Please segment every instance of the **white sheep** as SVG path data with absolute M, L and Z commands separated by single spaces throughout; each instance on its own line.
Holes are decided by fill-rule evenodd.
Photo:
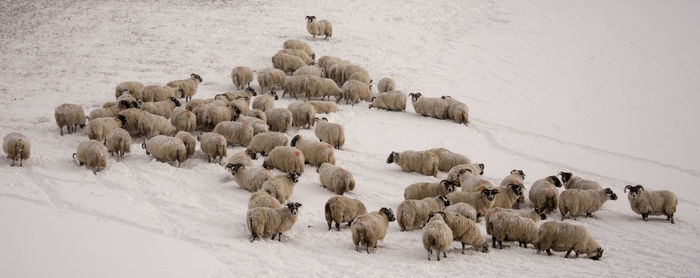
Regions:
M 488 180 L 479 175 L 472 174 L 470 170 L 465 168 L 458 177 L 459 184 L 462 188 L 462 191 L 470 192 L 474 192 L 482 190 L 484 188 L 494 188 L 493 184 Z
M 377 87 L 379 93 L 388 92 L 394 91 L 396 86 L 395 82 L 392 78 L 388 77 L 381 78 L 378 84 Z
M 339 108 L 337 104 L 331 101 L 307 101 L 307 103 L 311 104 L 315 108 L 317 113 L 323 114 L 337 112 Z
M 383 240 L 385 236 L 390 222 L 396 221 L 393 211 L 389 208 L 382 207 L 379 211 L 369 213 L 356 217 L 351 226 L 351 232 L 356 251 L 359 251 L 360 245 L 365 245 L 368 255 L 370 251 L 370 247 L 377 249 L 377 240 Z
M 322 68 L 316 65 L 308 65 L 297 69 L 293 74 L 295 76 L 304 75 L 311 76 L 322 77 Z
M 273 178 L 272 174 L 269 170 L 262 168 L 256 168 L 238 163 L 230 163 L 225 167 L 230 170 L 231 174 L 233 175 L 236 182 L 240 187 L 248 191 L 253 192 L 260 190 L 265 182 Z
M 225 106 L 220 106 L 217 104 L 209 104 L 204 107 L 201 111 L 201 118 L 197 113 L 197 108 L 194 112 L 198 121 L 201 119 L 201 126 L 207 130 L 211 130 L 217 125 L 221 122 L 226 121 L 231 121 L 235 120 L 235 117 L 240 114 L 241 110 L 237 107 L 232 108 Z M 200 126 L 199 121 L 196 125 Z
M 298 95 L 304 95 L 307 87 L 307 83 L 311 77 L 304 75 L 299 75 L 297 76 L 290 76 L 285 78 L 283 94 L 283 97 L 288 94 L 296 99 Z
M 627 185 L 624 190 L 625 193 L 629 189 L 628 199 L 631 207 L 634 212 L 642 215 L 643 220 L 646 221 L 649 215 L 667 215 L 667 220 L 674 224 L 674 215 L 676 211 L 678 200 L 675 194 L 667 190 L 647 191 L 640 185 L 635 186 Z
M 142 144 L 142 148 L 146 150 L 146 154 L 154 157 L 157 161 L 164 162 L 171 162 L 178 161 L 178 168 L 184 162 L 187 156 L 187 151 L 185 146 L 181 139 L 163 135 L 157 135 L 147 140 Z
M 116 153 L 119 157 L 123 157 L 125 153 L 130 153 L 131 137 L 129 132 L 122 128 L 118 128 L 111 131 L 105 139 L 104 144 L 107 148 L 111 156 Z
M 192 73 L 188 79 L 171 81 L 166 84 L 167 86 L 172 87 L 179 88 L 182 93 L 180 97 L 184 97 L 188 102 L 194 94 L 196 94 L 198 86 L 203 80 L 198 74 Z
M 441 98 L 446 101 L 448 105 L 447 110 L 447 116 L 451 119 L 458 123 L 463 123 L 468 126 L 469 122 L 469 110 L 465 103 L 460 102 L 449 96 L 442 96 Z
M 107 164 L 107 148 L 98 141 L 94 140 L 85 140 L 80 143 L 76 153 L 73 153 L 73 158 L 80 166 L 87 165 L 88 168 L 92 170 L 94 174 L 106 168 Z
M 472 174 L 479 175 L 483 175 L 484 170 L 486 165 L 482 163 L 472 163 L 470 164 L 463 164 L 457 165 L 453 167 L 448 171 L 448 175 L 447 180 L 454 181 L 459 181 L 461 176 L 468 172 Z M 457 186 L 461 186 L 461 184 Z
M 255 135 L 263 133 L 267 133 L 269 129 L 269 127 L 266 122 L 266 121 L 255 117 L 241 116 L 239 116 L 236 121 L 239 122 L 243 122 L 245 123 L 253 129 L 253 135 Z
M 577 176 L 573 176 L 571 172 L 560 172 L 561 180 L 563 186 L 567 189 L 571 189 L 594 190 L 599 190 L 603 189 L 601 185 L 597 182 L 589 180 L 587 180 Z
M 257 118 L 267 123 L 267 118 L 266 113 L 258 109 L 251 109 L 245 116 Z
M 211 132 L 205 132 L 196 137 L 200 143 L 200 147 L 203 153 L 205 153 L 208 157 L 208 162 L 212 162 L 212 157 L 215 161 L 218 156 L 220 162 L 226 155 L 226 150 L 227 142 L 225 137 L 219 134 Z
M 558 208 L 558 197 L 559 193 L 556 187 L 561 187 L 561 183 L 556 176 L 550 176 L 546 178 L 538 180 L 533 184 L 529 192 L 529 198 L 533 203 L 537 212 L 541 215 L 542 219 L 546 219 L 546 215 L 552 212 Z
M 464 255 L 465 245 L 468 244 L 478 251 L 485 253 L 488 252 L 488 245 L 479 228 L 474 220 L 464 216 L 464 215 L 446 209 L 445 214 L 445 221 L 451 230 L 454 241 L 460 242 L 462 246 L 462 251 L 460 252 Z M 452 205 L 447 208 L 453 207 L 455 205 Z
M 309 33 L 314 38 L 321 35 L 325 35 L 325 40 L 328 40 L 332 35 L 332 25 L 330 21 L 326 20 L 316 20 L 316 16 L 306 16 L 307 25 L 306 26 Z
M 102 118 L 114 117 L 123 109 L 130 108 L 130 104 L 127 102 L 125 102 L 124 105 L 120 104 L 116 104 L 112 106 L 106 108 L 102 108 L 96 109 L 91 111 L 88 117 L 90 121 L 91 120 Z
M 116 117 L 100 118 L 88 121 L 87 132 L 88 138 L 102 142 L 112 130 L 118 128 L 122 127 L 122 125 L 126 123 L 126 119 L 122 116 Z
M 451 201 L 445 196 L 438 196 L 436 197 L 430 197 L 419 200 L 404 200 L 399 206 L 397 210 L 397 224 L 401 227 L 401 231 L 405 231 L 409 229 L 420 227 L 424 225 L 428 219 L 429 214 L 444 210 L 444 208 L 450 205 Z
M 341 195 L 346 192 L 354 191 L 355 185 L 355 180 L 350 172 L 342 168 L 329 163 L 323 163 L 318 167 L 317 171 L 319 174 L 319 180 L 322 186 L 325 187 L 336 194 Z
M 294 185 L 298 182 L 298 173 L 293 172 L 289 173 L 285 173 L 276 175 L 271 178 L 267 179 L 262 185 L 260 189 L 266 192 L 276 199 L 281 203 L 285 203 L 289 197 L 293 194 Z
M 286 73 L 291 74 L 298 69 L 306 65 L 306 63 L 300 58 L 296 56 L 282 53 L 276 53 L 272 58 L 273 67 L 280 70 L 284 71 Z
M 170 118 L 173 113 L 173 110 L 181 105 L 179 101 L 175 97 L 170 97 L 168 100 L 156 102 L 146 102 L 141 105 L 141 109 L 152 114 L 162 116 L 166 118 Z
M 536 244 L 538 237 L 538 228 L 536 223 L 530 219 L 506 212 L 497 212 L 486 221 L 487 230 L 492 237 L 492 245 L 495 249 L 498 242 L 498 248 L 502 249 L 503 247 L 502 241 L 518 241 L 519 245 L 527 248 L 527 243 Z
M 337 85 L 333 80 L 326 78 L 314 76 L 306 76 L 304 85 L 301 88 L 305 95 L 307 101 L 313 98 L 330 99 L 331 95 L 337 101 L 341 99 L 343 94 L 343 90 L 339 87 Z
M 5 136 L 3 140 L 3 150 L 6 155 L 8 160 L 11 160 L 11 166 L 15 166 L 15 161 L 19 160 L 19 166 L 22 166 L 24 160 L 29 159 L 31 151 L 30 148 L 30 143 L 27 137 L 20 133 L 14 132 Z
M 170 117 L 171 125 L 175 126 L 178 130 L 182 131 L 193 132 L 196 128 L 197 118 L 196 120 L 196 115 L 192 112 L 182 107 L 176 107 L 173 111 Z
M 418 200 L 430 197 L 443 196 L 455 191 L 455 183 L 447 180 L 443 180 L 438 183 L 432 183 L 428 182 L 416 183 L 410 185 L 404 189 L 404 196 L 405 200 L 411 199 Z
M 342 89 L 343 93 L 342 98 L 345 99 L 347 105 L 349 103 L 353 105 L 361 100 L 368 101 L 372 101 L 373 96 L 370 89 L 369 85 L 359 81 L 355 80 L 349 80 L 343 84 Z
M 437 253 L 437 260 L 440 260 L 441 251 L 446 259 L 446 252 L 453 240 L 453 235 L 451 229 L 445 222 L 443 217 L 444 213 L 436 213 L 434 214 L 430 213 L 429 220 L 422 230 L 422 243 L 428 254 L 429 261 L 434 249 Z
M 275 147 L 280 146 L 287 146 L 289 142 L 289 138 L 285 133 L 275 132 L 268 132 L 255 135 L 248 146 L 247 151 L 254 153 L 260 153 L 263 155 L 269 154 Z
M 359 200 L 350 198 L 343 196 L 333 196 L 326 202 L 324 206 L 325 218 L 328 225 L 328 229 L 330 232 L 332 223 L 335 221 L 335 227 L 337 231 L 340 231 L 339 227 L 341 223 L 347 222 L 350 227 L 353 221 L 359 216 L 367 213 L 365 205 Z
M 316 126 L 314 128 L 314 134 L 323 142 L 329 144 L 335 148 L 340 149 L 344 145 L 345 139 L 344 133 L 344 129 L 341 124 L 334 123 L 330 123 L 327 118 L 324 117 L 316 122 Z
M 482 216 L 494 205 L 495 196 L 500 192 L 496 189 L 491 189 L 485 188 L 480 191 L 476 192 L 467 192 L 461 191 L 457 192 L 453 192 L 445 196 L 454 204 L 459 203 L 466 203 L 472 206 L 476 210 L 477 214 L 477 219 Z
M 590 234 L 584 226 L 572 224 L 564 222 L 552 221 L 541 224 L 538 231 L 538 238 L 536 246 L 538 255 L 542 251 L 546 251 L 548 255 L 551 255 L 551 251 L 562 252 L 566 251 L 565 259 L 567 258 L 573 250 L 577 256 L 581 253 L 587 254 L 590 259 L 599 260 L 602 256 L 604 251 L 597 242 Z
M 127 124 L 122 124 L 122 128 L 126 129 L 132 136 L 136 136 L 140 135 L 139 120 L 145 112 L 140 109 L 135 108 L 125 109 L 120 111 L 117 116 L 119 118 L 124 118 Z
M 257 80 L 260 87 L 263 93 L 269 91 L 276 89 L 283 89 L 285 85 L 286 81 L 286 76 L 284 71 L 278 69 L 272 68 L 269 68 L 258 71 Z
M 288 109 L 284 108 L 272 108 L 274 109 L 269 109 L 265 112 L 267 120 L 267 124 L 269 125 L 269 130 L 273 131 L 282 132 L 286 132 L 292 126 L 293 118 L 292 113 Z
M 277 168 L 285 172 L 295 172 L 301 174 L 303 174 L 305 166 L 305 158 L 303 153 L 298 149 L 293 147 L 283 146 L 279 146 L 272 149 L 268 156 L 264 161 L 262 166 L 267 169 Z
M 416 172 L 428 176 L 433 176 L 437 177 L 439 160 L 436 155 L 428 151 L 416 151 L 408 150 L 400 153 L 392 152 L 387 159 L 386 163 L 389 164 L 395 163 L 401 167 L 404 172 Z
M 251 242 L 260 237 L 268 237 L 270 236 L 273 241 L 277 235 L 278 241 L 281 241 L 282 233 L 291 229 L 297 220 L 298 208 L 302 206 L 300 203 L 289 203 L 285 206 L 280 208 L 257 207 L 248 210 L 246 214 L 246 222 L 248 230 L 251 232 L 252 236 Z
M 436 148 L 432 149 L 429 149 L 429 151 L 435 154 L 439 158 L 438 170 L 443 171 L 449 171 L 455 166 L 463 164 L 470 164 L 473 162 L 469 158 L 465 156 L 451 151 L 445 148 Z
M 324 77 L 329 78 L 329 73 L 330 67 L 337 63 L 343 61 L 340 58 L 331 56 L 322 56 L 318 61 L 318 65 L 323 69 Z
M 258 96 L 253 100 L 252 107 L 253 109 L 257 109 L 264 112 L 268 109 L 271 109 L 275 107 L 275 100 L 278 100 L 278 97 L 276 93 L 272 91 L 268 92 L 265 92 Z
M 229 144 L 234 145 L 241 145 L 247 147 L 254 136 L 254 132 L 253 127 L 244 122 L 222 121 L 214 128 L 212 132 L 219 134 L 224 136 Z
M 507 209 L 511 208 L 515 205 L 517 201 L 523 194 L 524 190 L 524 186 L 521 184 L 508 184 L 510 185 L 500 186 L 495 188 L 500 192 L 496 196 L 493 207 L 498 208 L 507 208 Z
M 332 164 L 336 163 L 333 147 L 331 145 L 313 140 L 303 138 L 301 135 L 296 135 L 290 143 L 290 146 L 298 148 L 304 155 L 307 163 L 314 166 L 319 166 L 325 162 Z
M 254 165 L 253 162 L 254 159 L 257 159 L 257 154 L 248 152 L 249 151 L 241 151 L 243 152 L 238 152 L 229 157 L 227 161 L 227 166 L 230 164 L 241 164 L 245 166 L 251 167 Z
M 358 71 L 353 73 L 346 79 L 346 82 L 354 80 L 357 81 L 361 82 L 369 87 L 371 91 L 372 86 L 372 80 L 368 72 L 366 71 Z
M 195 137 L 190 133 L 182 130 L 177 132 L 174 136 L 176 138 L 180 139 L 185 144 L 186 150 L 186 155 L 188 158 L 194 155 L 195 154 L 196 142 L 197 142 Z
M 128 92 L 134 96 L 135 98 L 140 99 L 142 98 L 142 93 L 144 86 L 141 82 L 133 81 L 126 81 L 124 82 L 118 83 L 115 89 L 115 98 L 119 98 L 120 96 L 126 92 Z
M 302 50 L 306 52 L 308 56 L 312 58 L 312 60 L 315 60 L 315 54 L 311 49 L 308 44 L 302 41 L 298 40 L 290 39 L 291 40 L 286 40 L 283 44 L 283 48 L 286 49 L 298 49 Z
M 229 102 L 229 106 L 233 108 L 234 111 L 238 111 L 234 114 L 236 115 L 244 115 L 248 113 L 250 109 L 250 97 L 246 96 L 242 96 L 235 99 Z
M 448 117 L 447 111 L 448 107 L 448 103 L 444 100 L 439 98 L 431 98 L 425 97 L 420 93 L 412 93 L 408 95 L 411 97 L 413 107 L 416 113 L 423 116 L 427 116 L 439 119 L 444 119 Z
M 282 207 L 281 203 L 276 199 L 263 190 L 259 190 L 250 195 L 248 206 L 249 209 L 260 207 L 265 207 L 274 209 Z
M 151 113 L 144 112 L 141 116 L 138 121 L 139 133 L 144 135 L 148 138 L 158 135 L 162 135 L 173 136 L 176 134 L 177 130 L 170 122 L 168 119 L 162 116 L 150 114 Z
M 252 69 L 248 67 L 242 66 L 238 66 L 233 68 L 231 75 L 232 81 L 238 90 L 242 90 L 245 86 L 250 87 L 250 83 L 254 80 L 254 74 Z
M 344 63 L 339 70 L 339 72 L 336 72 L 335 75 L 336 82 L 339 84 L 343 84 L 349 80 L 356 80 L 361 82 L 367 85 L 371 88 L 371 80 L 369 77 L 368 71 L 362 66 L 350 63 Z
M 405 111 L 406 107 L 407 98 L 406 94 L 401 91 L 390 91 L 388 92 L 380 93 L 375 97 L 372 98 L 369 107 L 370 109 L 375 107 L 379 109 L 384 109 L 390 111 Z
M 144 87 L 141 100 L 144 102 L 150 102 L 163 101 L 169 99 L 170 97 L 179 98 L 185 97 L 184 90 L 178 87 L 165 86 L 155 85 L 149 85 Z
M 521 170 L 515 169 L 510 171 L 509 175 L 506 176 L 501 182 L 500 186 L 505 186 L 513 184 L 522 186 L 523 194 L 521 194 L 518 198 L 516 202 L 513 206 L 513 208 L 519 208 L 519 205 L 525 202 L 524 189 L 525 191 L 524 183 L 525 173 Z
M 278 53 L 279 53 L 291 55 L 298 57 L 302 59 L 306 65 L 313 65 L 314 61 L 305 51 L 297 49 L 282 49 L 277 52 Z
M 292 125 L 310 129 L 315 123 L 316 116 L 316 112 L 315 108 L 311 105 L 307 103 L 303 102 L 293 102 L 288 105 L 287 109 L 292 113 Z
M 85 127 L 86 116 L 85 116 L 83 108 L 80 105 L 64 103 L 56 107 L 54 113 L 56 123 L 60 130 L 60 134 L 63 135 L 63 129 L 64 125 L 67 129 L 67 132 L 70 133 L 75 132 L 78 126 L 81 128 Z
M 562 192 L 559 197 L 559 211 L 562 216 L 562 220 L 564 220 L 567 214 L 570 214 L 575 221 L 577 216 L 582 216 L 591 217 L 594 212 L 598 211 L 607 200 L 617 200 L 617 195 L 609 188 L 605 188 L 607 189 L 595 190 L 569 189 Z

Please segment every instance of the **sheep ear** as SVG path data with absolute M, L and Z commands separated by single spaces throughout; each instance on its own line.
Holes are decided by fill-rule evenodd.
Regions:
M 638 185 L 636 186 L 637 190 L 641 190 L 644 191 L 644 189 L 642 185 Z
M 628 191 L 626 190 L 631 190 L 632 186 L 630 185 L 626 185 L 626 187 L 624 189 L 623 193 L 625 193 Z

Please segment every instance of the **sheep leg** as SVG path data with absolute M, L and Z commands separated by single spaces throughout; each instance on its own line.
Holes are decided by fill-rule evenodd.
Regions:
M 336 230 L 339 231 L 341 230 L 339 228 L 340 224 L 341 223 L 336 222 L 335 225 Z
M 579 256 L 579 252 L 577 251 L 575 251 L 575 255 L 574 258 L 578 258 Z
M 443 257 L 446 258 L 446 251 L 443 251 Z
M 465 243 L 463 242 L 461 243 L 462 247 L 461 254 L 464 254 L 465 247 Z
M 63 136 L 64 135 L 63 132 L 63 127 L 62 126 L 58 128 L 60 128 L 60 135 Z M 67 132 L 69 129 L 69 127 L 67 127 Z
M 498 241 L 498 245 L 499 245 L 498 249 L 503 249 L 503 245 L 502 241 Z
M 588 212 L 587 211 L 586 217 L 592 217 L 592 213 Z
M 331 221 L 330 221 L 326 224 L 328 224 L 328 229 L 330 232 L 331 228 L 331 225 L 333 221 L 332 219 Z
M 428 251 L 428 258 L 429 262 L 431 260 L 432 250 L 431 248 L 428 248 L 427 253 Z
M 254 233 L 252 235 L 252 239 L 250 241 L 251 243 L 257 239 L 258 237 L 258 235 Z
M 271 238 L 273 241 L 277 235 L 277 233 L 274 233 Z
M 642 214 L 642 217 L 644 221 L 648 221 L 648 217 L 649 213 L 644 213 L 646 214 Z
M 496 248 L 496 241 L 497 241 L 495 237 L 492 237 L 492 247 L 495 248 Z
M 356 252 L 360 252 L 359 248 L 359 244 L 355 244 L 356 249 L 355 247 L 356 251 Z
M 551 249 L 546 249 L 547 254 L 551 256 L 552 254 Z
M 573 250 L 568 250 L 566 253 L 565 258 L 569 258 L 568 257 L 572 251 Z
M 282 232 L 278 233 L 278 241 L 281 242 L 282 233 L 280 233 Z

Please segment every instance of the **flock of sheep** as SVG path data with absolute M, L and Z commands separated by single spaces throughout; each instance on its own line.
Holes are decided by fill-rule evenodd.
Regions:
M 439 261 L 454 240 L 471 247 L 485 253 L 490 247 L 476 224 L 484 223 L 493 248 L 503 248 L 503 241 L 516 241 L 524 248 L 531 244 L 539 251 L 584 254 L 597 261 L 604 251 L 583 226 L 551 220 L 538 226 L 537 222 L 556 210 L 564 217 L 592 216 L 608 200 L 617 200 L 617 195 L 609 188 L 604 188 L 598 183 L 564 172 L 535 181 L 529 191 L 528 197 L 535 210 L 518 210 L 525 202 L 524 171 L 512 170 L 497 187 L 482 177 L 485 164 L 475 163 L 465 156 L 440 148 L 418 151 L 391 152 L 386 162 L 396 164 L 404 171 L 437 177 L 439 171 L 449 172 L 447 179 L 434 183 L 415 183 L 405 188 L 404 199 L 394 214 L 391 207 L 368 213 L 362 201 L 341 196 L 355 188 L 355 180 L 350 172 L 336 165 L 334 152 L 343 148 L 345 137 L 343 126 L 316 115 L 336 112 L 342 100 L 353 105 L 361 101 L 371 102 L 368 107 L 405 112 L 407 95 L 396 89 L 396 83 L 390 77 L 378 81 L 378 94 L 374 95 L 371 89 L 373 81 L 365 68 L 336 57 L 324 56 L 318 59 L 307 43 L 289 39 L 272 58 L 273 67 L 256 71 L 260 94 L 250 85 L 256 75 L 251 68 L 240 66 L 233 69 L 231 76 L 237 91 L 219 94 L 210 99 L 192 99 L 202 79 L 198 74 L 162 85 L 147 85 L 134 81 L 118 83 L 115 90 L 116 101 L 105 102 L 101 109 L 92 110 L 87 118 L 81 106 L 74 104 L 62 104 L 55 108 L 55 120 L 63 136 L 63 126 L 70 133 L 87 126 L 88 140 L 82 141 L 73 157 L 80 166 L 85 165 L 95 173 L 107 167 L 108 153 L 119 158 L 130 152 L 132 136 L 144 137 L 143 147 L 155 160 L 180 164 L 195 153 L 197 142 L 209 161 L 225 165 L 241 188 L 251 192 L 245 221 L 253 240 L 263 237 L 281 240 L 281 234 L 293 228 L 301 203 L 287 202 L 307 164 L 317 167 L 321 185 L 339 196 L 330 197 L 324 207 L 328 229 L 340 230 L 340 223 L 349 223 L 356 250 L 364 246 L 367 252 L 385 237 L 390 222 L 396 221 L 403 231 L 422 228 L 423 244 L 430 257 L 435 250 Z M 625 187 L 632 210 L 647 220 L 648 215 L 665 215 L 672 224 L 677 202 L 676 196 L 668 191 L 646 191 L 642 185 Z M 424 97 L 421 93 L 412 93 L 408 96 L 417 114 L 469 124 L 468 109 L 465 104 L 448 96 L 437 98 Z M 3 149 L 13 166 L 30 158 L 30 140 L 20 133 L 11 133 L 4 138 Z M 332 37 L 332 24 L 307 15 L 307 29 L 311 35 Z M 291 97 L 304 97 L 306 101 L 293 102 L 286 108 L 274 107 L 280 90 Z M 297 135 L 290 140 L 286 132 L 293 126 L 314 129 L 315 139 Z M 231 155 L 226 162 L 228 144 L 244 146 L 247 150 Z M 252 165 L 258 154 L 266 157 L 261 168 Z M 283 173 L 273 174 L 270 169 L 277 169 Z M 561 186 L 567 189 L 558 193 Z

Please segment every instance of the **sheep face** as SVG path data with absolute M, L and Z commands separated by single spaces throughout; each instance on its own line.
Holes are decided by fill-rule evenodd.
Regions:
M 525 177 L 525 173 L 521 170 L 520 170 L 515 169 L 511 171 L 510 174 L 515 174 L 519 175 L 523 180 Z
M 561 177 L 561 181 L 564 183 L 568 182 L 572 177 L 572 173 L 568 172 L 560 172 L 559 174 Z
M 123 115 L 118 115 L 117 118 L 121 121 L 121 125 L 123 126 L 127 125 L 127 120 L 125 116 Z
M 444 206 L 445 207 L 449 206 L 451 204 L 449 199 L 445 196 L 438 196 L 439 200 L 443 202 Z
M 610 200 L 617 200 L 618 198 L 616 194 L 609 188 L 607 188 L 606 187 L 605 192 L 608 196 Z
M 548 178 L 550 182 L 554 184 L 556 188 L 557 187 L 561 187 L 562 185 L 562 184 L 556 176 L 549 176 Z
M 483 243 L 481 247 L 477 250 L 483 253 L 488 253 L 488 249 L 489 247 L 488 243 L 484 242 L 486 243 Z
M 392 222 L 396 220 L 395 216 L 391 208 L 387 208 L 383 207 L 384 208 L 381 208 L 379 212 L 384 214 L 389 222 Z
M 169 100 L 174 103 L 176 107 L 182 106 L 181 105 L 181 104 L 178 100 L 173 97 L 170 97 Z
M 275 100 L 278 100 L 278 96 L 276 92 L 272 91 L 268 93 L 270 94 L 270 95 L 274 97 Z
M 292 140 L 290 143 L 290 144 L 291 147 L 295 147 L 298 140 L 302 138 L 301 137 L 300 135 L 296 135 Z
M 455 182 L 446 180 L 443 180 L 439 183 L 444 186 L 447 191 L 450 192 L 450 193 L 455 191 L 456 183 L 458 183 L 459 182 Z
M 180 98 L 184 98 L 185 96 L 185 92 L 182 88 L 178 88 L 178 90 L 180 93 Z
M 131 108 L 135 108 L 140 109 L 141 107 L 141 103 L 143 103 L 139 100 L 135 101 L 132 101 L 131 104 Z
M 244 90 L 248 91 L 252 93 L 251 94 L 254 96 L 257 96 L 256 90 L 254 88 L 250 87 L 249 87 Z M 275 92 L 275 100 L 277 100 L 277 97 Z
M 395 158 L 397 158 L 399 154 L 396 152 L 391 152 L 389 156 L 386 161 L 387 164 L 389 164 L 393 163 Z
M 127 100 L 121 100 L 119 103 L 120 107 L 124 109 L 132 108 L 131 105 L 131 103 Z
M 485 189 L 480 192 L 485 195 L 488 201 L 493 201 L 495 197 L 495 195 L 499 193 L 497 189 Z
M 316 19 L 316 17 L 314 16 L 306 16 L 305 18 L 307 22 L 307 23 L 311 23 L 315 21 Z
M 638 197 L 644 190 L 643 186 L 641 185 L 634 186 L 628 185 L 627 185 L 624 190 L 625 193 L 629 188 L 630 192 L 629 195 L 631 199 L 634 199 Z
M 588 254 L 591 259 L 594 260 L 598 260 L 602 257 L 604 250 L 601 248 L 597 248 L 595 251 Z
M 201 82 L 204 80 L 197 74 L 192 73 L 190 77 L 194 79 L 200 80 L 198 81 Z
M 297 202 L 293 202 L 295 203 L 289 203 L 285 206 L 291 211 L 289 212 L 293 215 L 296 215 L 298 212 L 298 208 L 303 206 L 299 203 Z
M 413 93 L 409 94 L 409 97 L 411 97 L 412 102 L 416 102 L 422 95 L 422 93 Z
M 519 196 L 523 194 L 522 189 L 523 191 L 523 187 L 522 185 L 514 184 L 510 184 L 509 186 L 510 188 L 516 196 Z
M 228 169 L 230 169 L 231 174 L 235 176 L 240 168 L 244 166 L 243 165 L 238 163 L 234 164 L 231 163 L 227 164 L 225 168 Z
M 296 172 L 292 172 L 288 174 L 288 176 L 289 180 L 293 182 L 295 185 L 298 181 L 299 174 L 296 173 Z
M 264 169 L 268 169 L 269 170 L 273 169 L 273 167 L 267 163 L 267 159 L 263 162 L 262 166 Z
M 245 153 L 252 159 L 255 160 L 257 159 L 257 153 L 254 151 L 250 149 L 246 149 Z

